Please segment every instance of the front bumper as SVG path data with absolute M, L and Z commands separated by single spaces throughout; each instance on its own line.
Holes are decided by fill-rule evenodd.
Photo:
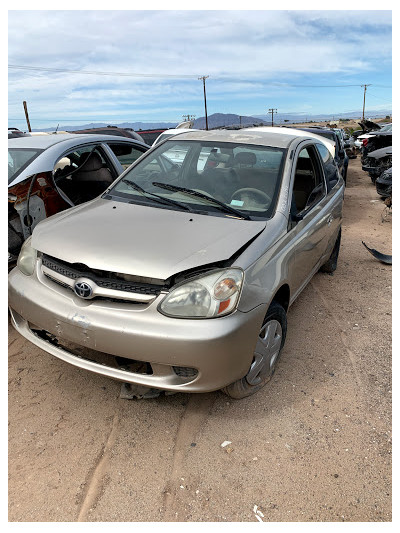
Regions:
M 214 319 L 177 319 L 167 317 L 157 312 L 157 307 L 164 295 L 160 295 L 150 304 L 96 300 L 83 300 L 67 288 L 62 287 L 44 277 L 38 268 L 33 276 L 25 276 L 16 267 L 9 275 L 9 304 L 13 325 L 25 338 L 49 353 L 71 364 L 114 379 L 158 389 L 187 392 L 207 392 L 219 389 L 244 376 L 250 367 L 258 335 L 266 310 L 262 305 L 246 313 L 237 311 L 230 315 Z M 152 374 L 143 374 L 124 370 L 115 366 L 97 362 L 77 355 L 60 346 L 55 345 L 37 334 L 37 330 L 43 330 L 56 338 L 102 353 L 151 364 Z M 193 376 L 176 375 L 176 367 L 197 369 L 197 374 Z

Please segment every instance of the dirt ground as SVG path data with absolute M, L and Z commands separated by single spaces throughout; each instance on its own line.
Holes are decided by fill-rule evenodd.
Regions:
M 9 326 L 9 522 L 168 522 L 257 522 L 333 522 L 340 521 L 391 522 L 391 267 L 377 262 L 361 244 L 361 240 L 382 252 L 391 254 L 391 214 L 382 222 L 384 206 L 358 159 L 350 161 L 345 199 L 342 242 L 338 268 L 334 276 L 318 273 L 288 312 L 288 338 L 272 382 L 254 396 L 237 402 L 218 392 L 201 395 L 180 394 L 149 400 L 120 400 L 120 383 L 77 369 L 29 344 Z

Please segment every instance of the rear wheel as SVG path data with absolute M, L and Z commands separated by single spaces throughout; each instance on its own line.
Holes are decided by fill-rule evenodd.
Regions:
M 223 392 L 232 398 L 239 399 L 252 395 L 263 387 L 271 378 L 275 370 L 277 362 L 285 342 L 287 327 L 287 322 L 286 313 L 282 306 L 276 302 L 272 302 L 265 317 L 260 331 L 250 367 L 246 375 L 242 378 L 222 389 Z

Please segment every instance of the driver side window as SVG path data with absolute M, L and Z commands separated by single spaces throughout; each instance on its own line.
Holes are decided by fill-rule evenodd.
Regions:
M 308 210 L 325 196 L 325 185 L 324 180 L 317 158 L 316 154 L 312 146 L 308 146 L 300 151 L 296 164 L 295 176 L 293 189 L 292 206 L 297 213 Z

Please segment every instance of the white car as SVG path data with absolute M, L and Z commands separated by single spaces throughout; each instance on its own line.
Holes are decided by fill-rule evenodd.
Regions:
M 162 141 L 166 140 L 166 139 L 178 134 L 183 133 L 185 133 L 191 131 L 201 131 L 197 129 L 187 128 L 176 128 L 174 129 L 168 129 L 161 133 L 156 139 L 153 143 L 152 146 L 153 147 Z
M 271 133 L 278 133 L 290 135 L 295 135 L 299 136 L 310 137 L 317 140 L 325 145 L 331 154 L 334 159 L 335 157 L 335 142 L 322 136 L 317 134 L 317 129 L 315 134 L 311 132 L 288 127 L 270 126 L 262 126 L 258 127 L 243 128 L 241 131 L 255 131 Z

